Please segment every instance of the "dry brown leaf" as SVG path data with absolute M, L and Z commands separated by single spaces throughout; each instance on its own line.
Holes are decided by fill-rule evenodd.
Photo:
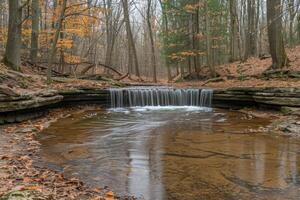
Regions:
M 23 178 L 23 182 L 26 183 L 31 183 L 32 181 L 32 179 L 28 177 L 24 177 L 26 178 Z
M 40 131 L 42 131 L 44 128 L 44 126 L 40 124 L 35 125 L 33 126 L 38 129 Z
M 28 186 L 23 188 L 25 189 L 23 190 L 27 190 L 38 191 L 42 191 L 42 187 L 40 186 Z
M 104 199 L 100 196 L 96 196 L 98 197 L 94 197 L 89 200 L 100 200 Z
M 105 194 L 109 197 L 114 197 L 114 193 L 111 191 L 110 191 Z

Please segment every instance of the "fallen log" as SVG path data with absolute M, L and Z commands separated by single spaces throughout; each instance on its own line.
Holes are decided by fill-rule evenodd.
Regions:
M 115 80 L 120 81 L 124 79 L 129 76 L 129 73 L 128 73 L 124 75 L 118 79 Z
M 293 71 L 289 69 L 279 69 L 277 70 L 268 70 L 263 73 L 263 76 L 273 78 L 279 78 L 285 76 L 285 77 L 294 78 L 300 78 L 300 71 Z
M 201 86 L 204 86 L 208 84 L 208 83 L 215 82 L 219 82 L 227 80 L 223 77 L 218 77 L 216 78 L 208 79 L 208 80 L 204 82 Z

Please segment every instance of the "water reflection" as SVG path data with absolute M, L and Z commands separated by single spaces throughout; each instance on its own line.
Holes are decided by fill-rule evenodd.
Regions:
M 70 176 L 77 175 L 88 183 L 97 186 L 111 186 L 113 190 L 123 194 L 132 194 L 145 199 L 192 199 L 231 199 L 298 199 L 300 194 L 299 179 L 299 168 L 298 164 L 300 140 L 270 136 L 262 134 L 244 134 L 246 129 L 256 129 L 270 122 L 260 119 L 247 119 L 241 113 L 218 110 L 213 111 L 197 109 L 193 110 L 184 108 L 178 109 L 168 109 L 163 111 L 146 108 L 136 108 L 134 109 L 122 109 L 117 112 L 109 111 L 104 111 L 95 115 L 76 115 L 58 122 L 45 131 L 39 138 L 42 145 L 42 157 L 50 164 L 63 168 L 65 173 Z

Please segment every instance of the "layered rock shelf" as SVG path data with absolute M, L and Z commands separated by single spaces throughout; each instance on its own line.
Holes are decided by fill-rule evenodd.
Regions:
M 0 90 L 0 124 L 7 123 L 19 122 L 41 116 L 44 112 L 46 107 L 54 104 L 59 102 L 63 100 L 63 96 L 58 94 L 56 90 L 46 90 L 28 94 L 23 94 L 9 93 L 3 90 Z
M 71 105 L 71 106 L 81 104 L 98 104 L 104 106 L 108 106 L 110 103 L 110 95 L 109 90 L 105 89 L 89 88 L 75 88 L 71 89 L 58 91 L 54 90 L 46 90 L 24 95 L 16 94 L 11 91 L 0 90 L 0 124 L 18 122 L 38 117 L 45 113 L 49 108 L 66 106 Z M 280 109 L 286 111 L 300 110 L 300 88 L 266 88 L 236 87 L 238 88 L 214 89 L 213 102 L 213 107 L 226 108 L 259 107 L 271 109 Z
M 235 88 L 219 89 L 215 89 L 213 99 L 215 107 L 231 107 L 229 108 L 248 106 L 253 106 L 269 108 L 277 109 L 281 109 L 284 107 L 300 107 L 300 88 L 260 88 L 244 87 L 242 88 Z
M 109 90 L 105 89 L 89 88 L 82 88 L 78 89 L 71 89 L 59 91 L 59 94 L 64 97 L 61 103 L 65 105 L 71 105 L 83 103 L 85 104 L 88 103 L 99 104 L 107 106 L 110 102 L 110 95 Z

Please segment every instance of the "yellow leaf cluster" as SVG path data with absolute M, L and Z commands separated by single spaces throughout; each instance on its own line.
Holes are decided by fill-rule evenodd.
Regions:
M 184 10 L 188 13 L 194 13 L 198 10 L 204 6 L 203 3 L 199 3 L 201 2 L 194 4 L 187 4 L 184 8 Z
M 69 39 L 60 39 L 57 44 L 57 48 L 62 49 L 71 49 L 73 46 L 73 40 Z
M 80 56 L 77 56 L 69 54 L 65 54 L 65 58 L 64 58 L 67 63 L 71 63 L 74 64 L 82 62 L 81 61 L 81 60 Z

